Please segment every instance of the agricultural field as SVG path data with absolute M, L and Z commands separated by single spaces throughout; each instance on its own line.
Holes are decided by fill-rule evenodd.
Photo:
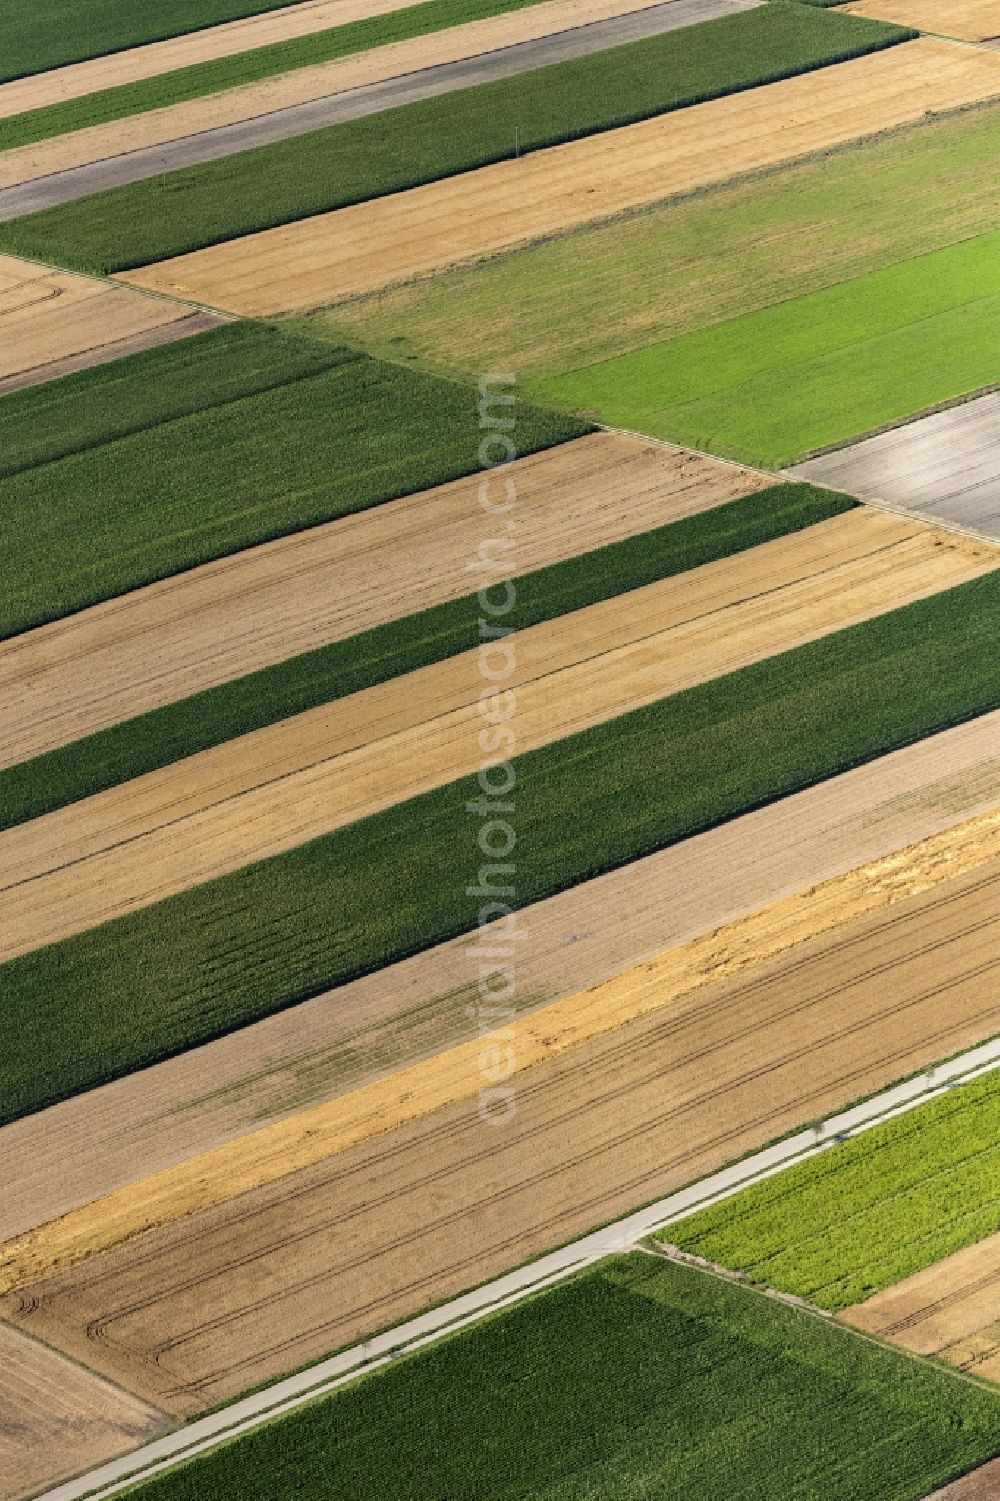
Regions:
M 975 0 L 609 0 L 176 0 L 140 16 L 113 0 L 13 0 L 0 79 L 0 725 L 0 1501 L 333 1497 L 503 1501 L 981 1501 L 1000 1463 L 999 998 L 1000 559 L 995 474 L 1000 51 Z
M 396 1488 L 414 1500 L 459 1494 L 472 1500 L 599 1495 L 617 1501 L 655 1490 L 684 1499 L 737 1494 L 749 1501 L 822 1495 L 826 1501 L 911 1501 L 991 1454 L 998 1398 L 795 1311 L 693 1272 L 635 1253 L 600 1263 L 567 1283 L 191 1464 L 152 1481 L 136 1493 L 145 1501 L 180 1501 L 212 1495 L 222 1501 L 243 1493 L 249 1474 L 260 1493 L 284 1501 L 287 1496 L 377 1498 Z M 895 1458 L 888 1485 L 879 1466 L 888 1443 Z
M 480 654 L 478 648 L 234 740 L 0 836 L 1 962 L 312 840 L 475 772 L 480 758 Z M 986 547 L 938 537 L 892 517 L 857 510 L 794 534 L 520 631 L 517 663 L 506 681 L 517 699 L 518 747 L 522 755 L 876 614 L 995 569 L 995 559 Z
M 176 257 L 123 275 L 125 282 L 252 316 L 304 309 L 336 301 L 642 207 L 924 118 L 928 111 L 955 109 L 1000 95 L 1000 56 L 923 38 L 800 77 L 696 105 L 670 116 L 652 119 L 426 185 Z M 32 219 L 10 227 L 0 243 L 25 245 Z M 496 205 L 514 199 L 520 204 L 517 217 L 498 211 Z M 790 117 L 794 123 L 775 130 L 775 117 Z
M 404 360 L 473 377 L 493 359 L 525 381 L 541 381 L 843 282 L 998 228 L 997 208 L 988 178 L 1000 124 L 1000 105 L 992 104 L 928 120 L 751 178 L 604 225 L 587 228 L 401 287 L 357 298 L 311 320 L 312 327 Z M 579 317 L 581 303 L 592 316 Z
M 681 1248 L 745 1272 L 753 1280 L 795 1293 L 826 1309 L 839 1310 L 861 1302 L 1000 1230 L 1000 1148 L 996 1122 L 1000 1106 L 1000 1077 L 991 1073 L 840 1145 L 742 1194 L 734 1204 L 702 1212 L 664 1233 Z
M 457 92 L 423 100 L 164 175 L 161 164 L 150 167 L 155 176 L 18 219 L 0 229 L 0 245 L 14 253 L 38 256 L 92 272 L 117 272 L 433 182 L 519 156 L 529 161 L 538 151 L 678 110 L 889 48 L 908 38 L 905 30 L 818 11 L 787 0 L 774 0 L 751 10 Z
M 908 513 L 964 529 L 1000 542 L 1000 478 L 997 459 L 1000 442 L 1000 395 L 994 392 L 901 425 L 813 459 L 798 468 L 802 476 L 821 484 L 837 484 L 864 498 L 883 501 Z
M 855 279 L 598 365 L 570 372 L 537 388 L 544 399 L 608 423 L 778 470 L 800 457 L 1000 381 L 1000 232 L 995 231 Z
M 211 316 L 158 298 L 141 297 L 126 289 L 0 255 L 0 327 L 3 337 L 0 352 L 0 396 L 74 370 L 115 360 L 132 352 L 205 331 L 219 321 Z
M 479 780 L 469 776 L 136 912 L 11 960 L 2 971 L 9 1001 L 3 1016 L 3 1110 L 8 1120 L 240 1025 L 471 927 L 478 908 L 447 876 Z M 687 689 L 633 710 L 515 758 L 515 774 L 529 791 L 518 806 L 525 836 L 518 897 L 524 904 L 1000 704 L 988 643 L 996 627 L 996 569 L 980 578 Z M 850 703 L 851 713 L 832 726 L 832 705 Z M 228 959 L 224 967 L 208 962 L 222 943 Z M 574 795 L 567 799 L 566 774 L 572 766 Z
M 44 389 L 18 398 L 28 419 L 4 461 L 0 503 L 8 522 L 0 549 L 6 587 L 0 610 L 1 639 L 204 562 L 471 472 L 479 446 L 476 390 L 382 364 L 350 351 L 246 325 L 139 357 L 140 362 L 79 375 L 55 392 Z M 525 410 L 519 433 L 521 452 L 544 448 L 586 430 L 576 420 Z M 38 445 L 63 443 L 51 433 L 75 430 L 67 453 L 51 459 Z M 127 382 L 130 419 L 122 416 L 115 390 Z M 373 431 L 364 419 L 378 409 L 382 426 Z M 224 472 L 216 464 L 220 448 L 229 456 Z M 225 365 L 224 385 L 215 385 L 219 365 Z M 188 392 L 200 387 L 201 399 L 189 404 Z

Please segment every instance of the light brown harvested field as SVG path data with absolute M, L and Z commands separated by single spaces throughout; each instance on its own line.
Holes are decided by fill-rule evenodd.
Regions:
M 191 319 L 193 309 L 159 298 L 137 296 L 128 289 L 0 254 L 0 381 L 6 381 L 67 358 L 87 354 L 97 364 L 108 345 Z
M 517 696 L 513 724 L 521 754 L 681 690 L 996 568 L 994 549 L 888 514 L 860 508 L 794 534 L 518 633 L 515 668 L 507 674 L 510 648 L 495 643 L 485 663 L 474 650 L 278 723 L 0 834 L 0 959 L 14 957 L 294 846 L 477 770 L 482 761 L 480 692 L 490 670 Z
M 4 1315 L 180 1414 L 220 1401 L 434 1303 L 705 1173 L 788 1130 L 997 1032 L 1000 1003 L 987 980 L 1000 958 L 1000 860 L 793 950 L 730 981 L 709 985 L 516 1077 L 516 1112 L 501 1130 L 480 1120 L 475 1094 L 184 1222 L 150 1233 L 3 1300 Z
M 466 937 L 439 946 L 198 1049 L 7 1126 L 0 1133 L 0 1156 L 5 1164 L 3 1235 L 15 1236 L 307 1106 L 320 1103 L 468 1038 L 474 1031 L 466 1010 L 475 999 L 478 964 Z M 530 907 L 519 918 L 516 1007 L 522 1011 L 591 988 L 662 951 L 964 821 L 995 806 L 1000 766 L 999 711 L 945 732 Z M 484 947 L 503 939 L 503 927 L 495 926 L 484 933 Z
M 403 1127 L 477 1092 L 483 1056 L 481 1036 L 406 1066 L 334 1100 L 315 1106 L 89 1203 L 74 1212 L 6 1241 L 0 1249 L 0 1292 L 16 1291 L 153 1229 L 174 1224 L 313 1165 L 375 1136 Z M 504 1022 L 502 1036 L 510 1061 L 504 1077 L 523 1073 L 666 1007 L 713 981 L 730 980 L 812 938 L 876 915 L 941 884 L 995 864 L 1000 857 L 1000 811 L 994 811 L 778 902 L 754 914 L 661 953 L 610 981 Z
M 1000 36 L 1000 14 L 996 0 L 857 0 L 842 8 L 853 14 L 886 21 L 941 35 L 972 41 L 980 41 Z
M 931 1501 L 995 1501 L 1000 1494 L 1000 1458 L 988 1463 L 956 1481 L 933 1493 Z
M 347 23 L 404 9 L 420 0 L 306 0 L 303 4 L 222 24 L 172 38 L 55 69 L 0 85 L 0 119 L 94 92 L 125 85 L 208 60 L 225 57 Z
M 467 567 L 498 528 L 479 503 L 482 477 L 478 474 L 236 554 L 0 643 L 0 766 L 11 765 L 117 722 L 315 648 L 474 591 L 483 577 Z M 490 578 L 501 581 L 723 504 L 771 484 L 773 478 L 656 444 L 599 432 L 516 462 L 504 475 L 485 482 L 487 502 L 504 501 L 508 477 L 516 493 L 516 546 L 490 548 Z
M 121 279 L 251 316 L 324 304 L 561 231 L 921 118 L 930 110 L 945 110 L 1000 95 L 1000 55 L 922 38 L 809 74 L 703 104 L 383 198 L 289 224 L 126 273 Z
M 599 20 L 647 8 L 656 0 L 548 0 L 519 11 L 478 20 L 306 68 L 301 68 L 247 85 L 66 134 L 0 153 L 0 188 L 5 187 L 258 116 L 294 105 L 549 35 Z
M 157 1437 L 174 1425 L 165 1415 L 10 1326 L 0 1323 L 0 1501 L 16 1501 Z
M 890 1340 L 915 1353 L 934 1356 L 983 1379 L 1000 1382 L 1000 1233 L 977 1244 L 963 1249 L 839 1315 L 850 1325 Z

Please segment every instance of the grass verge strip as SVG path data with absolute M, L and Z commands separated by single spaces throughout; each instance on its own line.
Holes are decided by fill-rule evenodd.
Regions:
M 757 9 L 392 110 L 57 206 L 9 223 L 0 229 L 0 244 L 10 251 L 102 274 L 124 270 L 431 181 L 700 102 L 797 75 L 897 44 L 915 33 L 860 18 L 812 10 L 791 0 L 773 0 Z
M 0 507 L 5 519 L 0 558 L 5 585 L 0 611 L 0 636 L 5 638 L 218 557 L 474 472 L 480 467 L 478 391 L 343 350 L 323 352 L 321 342 L 226 330 L 191 341 L 185 353 L 179 344 L 4 399 L 0 413 L 16 413 L 25 437 L 12 439 L 6 463 L 26 466 L 0 480 Z M 517 451 L 524 454 L 551 446 L 588 430 L 575 420 L 520 404 Z M 285 363 L 285 382 L 267 388 L 270 340 Z M 262 353 L 262 369 L 227 364 L 235 341 L 237 358 Z M 137 371 L 135 391 L 118 408 L 115 397 Z M 213 379 L 229 399 L 211 406 Z
M 748 461 L 764 468 L 782 468 L 805 454 L 889 424 L 1000 380 L 1000 232 L 994 231 L 820 291 L 542 383 L 542 397 L 571 409 L 593 409 L 608 423 Z
M 33 110 L 0 121 L 0 150 L 12 149 L 70 132 L 199 98 L 292 71 L 333 61 L 356 53 L 532 6 L 541 0 L 428 0 L 401 10 L 349 23 L 323 31 L 178 69 L 171 72 Z
M 479 640 L 479 606 L 471 594 L 334 643 L 145 714 L 0 772 L 0 828 L 10 827 L 282 719 L 476 647 Z M 802 484 L 781 485 L 517 578 L 516 626 L 520 630 L 791 533 L 853 508 L 855 501 Z
M 744 1501 L 821 1497 L 826 1501 L 916 1501 L 931 1489 L 993 1455 L 1000 1396 L 842 1329 L 717 1278 L 636 1252 L 613 1258 L 152 1480 L 134 1491 L 136 1501 L 238 1501 L 249 1483 L 272 1501 L 375 1501 L 394 1493 L 415 1501 L 460 1495 L 464 1501 L 568 1501 L 585 1496 L 620 1501 L 653 1494 L 689 1501 L 738 1496 Z
M 509 885 L 478 853 L 470 812 L 484 797 L 478 777 L 463 779 L 275 857 L 6 964 L 0 972 L 6 1002 L 0 1017 L 0 1119 L 9 1120 L 216 1036 L 474 927 L 480 918 L 479 885 Z M 516 780 L 517 906 L 524 905 L 1000 705 L 1000 573 L 993 574 L 782 654 L 517 758 L 513 765 Z
M 1000 1230 L 1000 1074 L 992 1072 L 742 1192 L 736 1199 L 700 1212 L 663 1232 L 663 1239 L 766 1284 L 803 1297 L 832 1312 L 854 1305 Z

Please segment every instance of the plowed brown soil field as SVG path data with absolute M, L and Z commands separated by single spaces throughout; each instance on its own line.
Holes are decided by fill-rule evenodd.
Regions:
M 1000 1382 L 1000 1233 L 978 1244 L 965 1248 L 839 1315 L 847 1323 L 895 1342 L 917 1354 L 933 1355 L 965 1371 L 988 1380 Z
M 1000 1458 L 978 1468 L 964 1477 L 933 1493 L 931 1501 L 995 1501 L 1000 1494 Z
M 32 145 L 0 153 L 0 187 L 5 187 L 265 114 L 293 105 L 444 64 L 649 7 L 656 0 L 550 0 L 521 10 L 468 23 L 307 68 L 300 68 L 262 81 L 59 136 Z
M 1000 1005 L 987 980 L 1000 959 L 1000 860 L 793 949 L 728 981 L 703 986 L 632 1022 L 516 1075 L 516 1111 L 502 1128 L 481 1121 L 474 1094 L 166 1229 L 155 1230 L 3 1299 L 3 1315 L 178 1413 L 190 1413 L 284 1372 L 483 1280 L 636 1205 L 655 1198 L 790 1129 L 998 1031 Z M 612 983 L 628 1008 L 626 977 Z M 645 966 L 633 975 L 640 989 L 649 982 Z
M 911 27 L 928 32 L 970 41 L 980 41 L 1000 36 L 1000 13 L 995 0 L 857 0 L 843 8 L 851 13 Z
M 476 650 L 304 713 L 0 834 L 0 958 L 6 959 L 72 934 L 323 834 L 478 769 L 483 667 Z M 794 534 L 524 631 L 518 637 L 515 668 L 504 682 L 518 697 L 512 725 L 522 753 L 752 662 L 996 568 L 994 549 L 885 513 L 859 509 Z
M 16 1501 L 155 1438 L 174 1425 L 164 1414 L 7 1325 L 0 1324 L 0 1501 Z
M 475 1000 L 477 963 L 467 937 L 437 947 L 200 1048 L 5 1127 L 0 1133 L 0 1158 L 4 1163 L 4 1234 L 16 1235 L 302 1108 L 323 1102 L 474 1035 L 466 1008 Z M 593 987 L 664 950 L 966 820 L 994 806 L 1000 770 L 1000 712 L 962 725 L 526 909 L 521 919 L 515 1004 L 521 1012 Z M 503 928 L 484 932 L 484 945 L 503 941 Z
M 1000 55 L 924 38 L 806 75 L 703 104 L 366 203 L 292 223 L 127 273 L 127 281 L 250 316 L 323 304 L 563 230 L 921 118 L 926 114 L 1000 95 Z
M 214 26 L 172 38 L 55 69 L 0 85 L 0 118 L 149 78 L 211 59 L 225 57 L 366 18 L 404 9 L 420 0 L 306 0 L 302 4 Z
M 137 336 L 152 335 L 170 325 L 186 328 L 185 320 L 192 320 L 192 309 L 162 299 L 135 295 L 127 289 L 0 254 L 0 388 L 17 382 L 17 378 L 72 357 L 88 354 L 90 363 L 99 363 L 104 349 Z
M 0 766 L 10 765 L 138 714 L 337 640 L 474 591 L 484 576 L 471 570 L 484 538 L 505 537 L 504 518 L 491 516 L 480 506 L 481 475 L 475 475 L 248 550 L 108 602 L 0 644 Z M 490 545 L 490 580 L 522 574 L 739 498 L 773 482 L 770 477 L 659 445 L 600 432 L 518 461 L 486 486 L 486 501 L 504 501 L 508 479 L 516 490 L 516 546 Z

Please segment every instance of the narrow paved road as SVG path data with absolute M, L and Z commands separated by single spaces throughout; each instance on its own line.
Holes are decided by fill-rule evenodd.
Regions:
M 668 0 L 650 8 L 599 21 L 455 62 L 444 64 L 271 112 L 261 116 L 98 161 L 0 191 L 0 223 L 77 198 L 306 133 L 328 126 L 597 52 L 711 19 L 755 8 L 762 0 Z
M 561 1280 L 607 1256 L 632 1249 L 642 1238 L 699 1208 L 731 1196 L 744 1187 L 942 1093 L 969 1078 L 1000 1066 L 1000 1041 L 992 1041 L 779 1142 L 672 1195 L 450 1302 L 235 1403 L 37 1497 L 35 1501 L 102 1501 L 172 1465 L 248 1431 L 399 1357 Z

